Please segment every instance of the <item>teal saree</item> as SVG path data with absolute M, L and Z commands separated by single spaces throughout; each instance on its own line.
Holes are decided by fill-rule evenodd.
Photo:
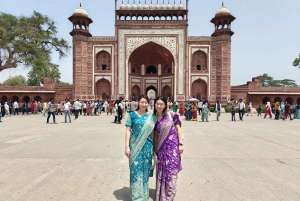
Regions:
M 149 197 L 149 190 L 148 183 L 150 174 L 150 170 L 152 163 L 153 145 L 153 141 L 150 135 L 154 128 L 157 118 L 155 115 L 148 113 L 142 116 L 138 116 L 136 112 L 131 112 L 128 116 L 126 121 L 125 126 L 131 128 L 131 134 L 129 143 L 130 151 L 129 165 L 130 169 L 130 196 L 132 201 L 147 201 Z

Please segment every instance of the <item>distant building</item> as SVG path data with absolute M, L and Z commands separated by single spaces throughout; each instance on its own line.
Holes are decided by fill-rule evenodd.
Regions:
M 188 36 L 188 14 L 189 0 L 186 1 L 186 6 L 181 5 L 139 5 L 131 4 L 117 6 L 119 1 L 115 0 L 115 36 L 92 36 L 89 29 L 93 21 L 89 18 L 88 14 L 81 6 L 68 18 L 72 24 L 72 30 L 70 34 L 73 38 L 73 86 L 63 86 L 50 82 L 47 77 L 45 87 L 12 87 L 8 88 L 0 87 L 0 97 L 3 101 L 8 98 L 22 101 L 54 98 L 56 102 L 66 99 L 64 98 L 86 100 L 115 100 L 121 97 L 131 100 L 142 94 L 147 94 L 151 97 L 162 95 L 176 101 L 185 101 L 192 97 L 213 102 L 219 100 L 224 103 L 231 99 L 242 99 L 251 102 L 256 105 L 277 100 L 283 101 L 288 100 L 293 104 L 300 99 L 300 88 L 267 88 L 259 87 L 259 79 L 255 78 L 245 85 L 231 87 L 230 83 L 231 75 L 231 37 L 234 33 L 231 29 L 231 25 L 235 18 L 223 4 L 211 21 L 215 29 L 211 36 Z

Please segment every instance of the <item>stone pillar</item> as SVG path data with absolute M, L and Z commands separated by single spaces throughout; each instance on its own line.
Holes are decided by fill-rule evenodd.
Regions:
M 172 62 L 172 68 L 171 71 L 173 75 L 174 73 L 174 62 Z
M 146 65 L 142 64 L 141 69 L 141 75 L 145 75 L 145 66 Z
M 132 70 L 131 66 L 131 62 L 129 62 L 129 68 L 128 71 L 130 75 Z
M 158 67 L 158 74 L 160 77 L 161 73 L 161 64 L 159 64 Z

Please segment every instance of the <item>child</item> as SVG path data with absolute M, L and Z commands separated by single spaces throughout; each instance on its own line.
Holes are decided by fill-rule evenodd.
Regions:
M 231 110 L 232 117 L 232 121 L 236 121 L 235 118 L 235 110 L 236 110 L 234 106 L 235 105 L 232 105 Z
M 260 104 L 257 110 L 258 114 L 258 116 L 263 116 L 261 114 L 262 108 L 261 110 L 261 106 Z

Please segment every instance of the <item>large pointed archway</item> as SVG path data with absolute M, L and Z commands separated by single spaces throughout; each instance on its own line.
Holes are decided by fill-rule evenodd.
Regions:
M 97 81 L 95 89 L 95 98 L 98 100 L 105 100 L 111 96 L 111 85 L 109 81 L 103 78 L 98 81 Z
M 208 92 L 207 87 L 207 85 L 205 81 L 201 79 L 197 79 L 199 80 L 196 80 L 192 83 L 191 94 L 193 97 L 198 99 L 199 100 L 206 100 L 208 97 L 207 90 Z
M 159 95 L 161 95 L 162 90 L 162 86 L 168 85 L 170 88 L 167 93 L 171 96 L 175 95 L 174 78 L 175 66 L 174 62 L 175 62 L 174 58 L 171 52 L 165 47 L 161 45 L 154 42 L 149 42 L 134 50 L 131 54 L 128 61 L 128 85 L 129 93 L 132 97 L 135 92 L 133 91 L 137 89 L 133 86 L 140 86 L 140 89 L 143 94 L 147 94 L 154 98 Z

